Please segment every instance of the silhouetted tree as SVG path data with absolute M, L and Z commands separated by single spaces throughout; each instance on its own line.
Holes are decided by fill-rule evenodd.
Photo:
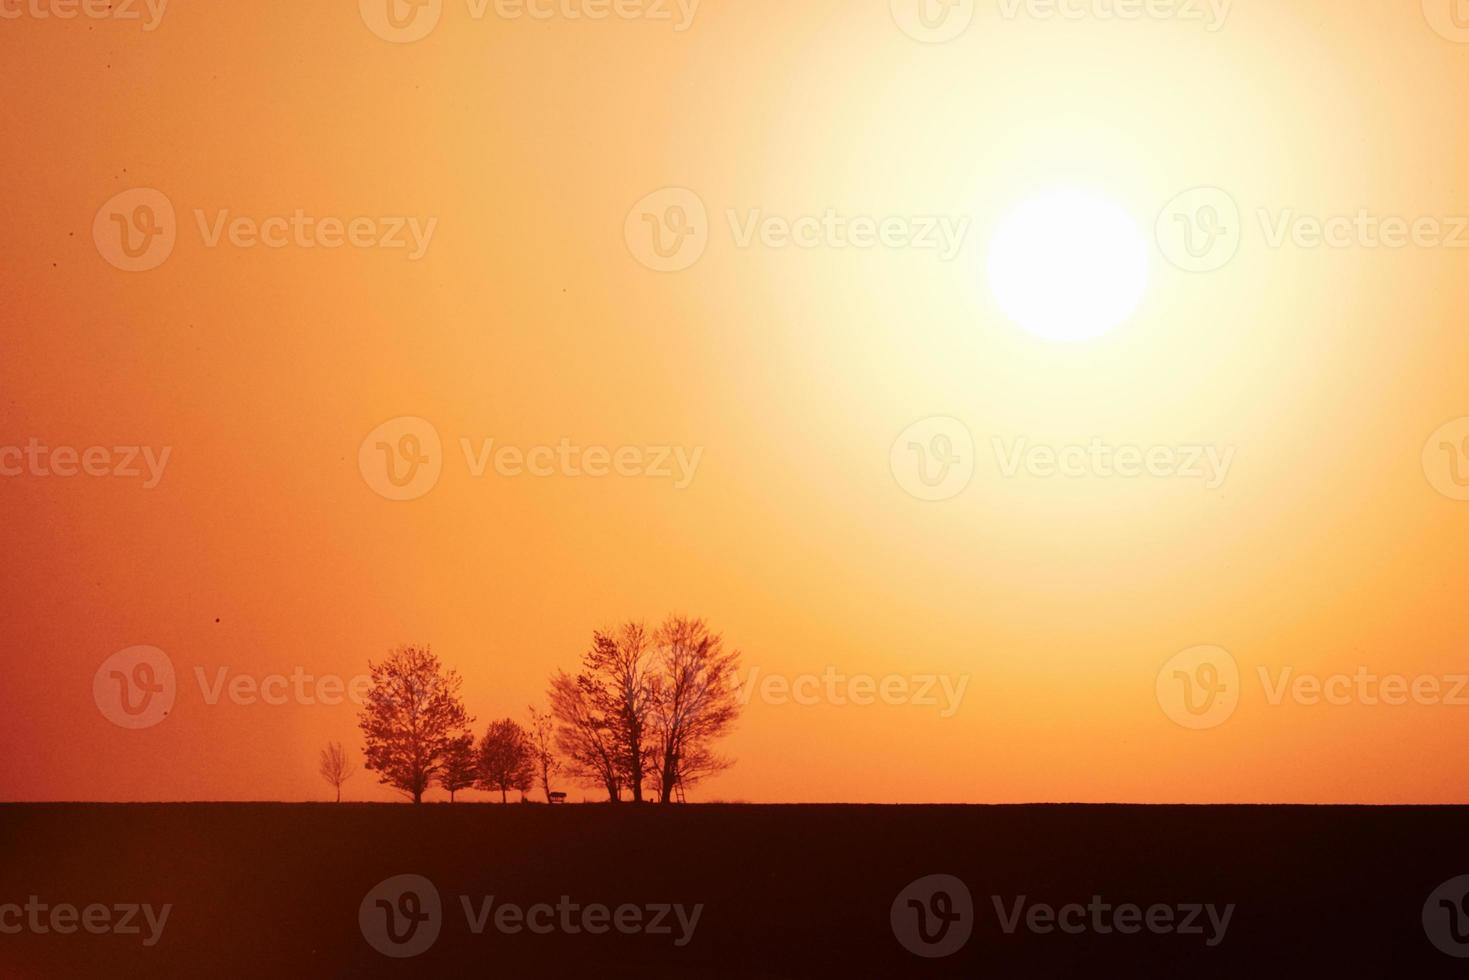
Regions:
M 556 721 L 556 745 L 565 762 L 568 774 L 581 782 L 601 785 L 606 789 L 610 802 L 619 802 L 625 777 L 619 745 L 615 733 L 605 718 L 594 710 L 585 691 L 575 678 L 560 670 L 552 679 L 549 697 L 552 713 Z
M 454 740 L 446 752 L 442 774 L 440 778 L 441 786 L 450 792 L 451 802 L 455 802 L 455 795 L 457 791 L 475 786 L 479 777 L 478 759 L 472 733 L 465 732 Z
M 528 732 L 535 769 L 546 797 L 547 804 L 551 802 L 552 778 L 559 773 L 561 767 L 555 755 L 555 718 L 548 712 L 539 711 L 535 706 L 529 706 L 529 711 L 531 722 Z
M 647 739 L 647 721 L 651 710 L 654 681 L 651 675 L 654 664 L 648 633 L 642 623 L 630 622 L 609 633 L 596 632 L 575 681 L 582 694 L 587 708 L 606 737 L 622 782 L 630 791 L 634 802 L 642 802 L 644 785 L 654 762 L 652 748 Z
M 654 771 L 654 781 L 662 803 L 670 802 L 679 786 L 688 787 L 705 777 L 728 768 L 733 762 L 715 754 L 710 746 L 732 728 L 741 710 L 734 681 L 740 655 L 738 651 L 724 651 L 722 636 L 709 630 L 705 621 L 671 615 L 658 630 L 655 639 L 659 652 L 659 670 L 655 682 L 649 726 L 659 759 Z
M 455 671 L 446 669 L 427 647 L 404 646 L 392 651 L 384 662 L 369 665 L 372 683 L 358 721 L 365 739 L 366 768 L 379 774 L 380 781 L 410 796 L 415 804 L 421 803 L 423 794 L 443 771 L 446 758 L 455 741 L 463 737 L 473 720 L 466 712 L 460 697 L 461 679 Z
M 490 723 L 480 744 L 478 762 L 480 787 L 489 790 L 500 790 L 504 804 L 509 790 L 527 788 L 533 784 L 533 759 L 530 740 L 523 728 L 510 718 Z
M 341 787 L 355 772 L 355 768 L 340 743 L 332 742 L 322 750 L 320 755 L 319 772 L 323 779 L 336 790 L 336 803 L 341 801 Z

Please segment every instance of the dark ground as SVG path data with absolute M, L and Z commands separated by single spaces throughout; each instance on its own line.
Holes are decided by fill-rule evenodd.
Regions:
M 222 805 L 0 805 L 0 927 L 17 922 L 6 903 L 173 905 L 157 946 L 144 948 L 142 935 L 0 934 L 0 977 L 164 976 L 168 977 L 527 976 L 654 977 L 1447 976 L 1469 974 L 1469 963 L 1436 950 L 1423 923 L 1424 902 L 1444 881 L 1469 872 L 1465 808 L 1122 807 L 510 806 Z M 705 906 L 690 943 L 678 949 L 673 936 L 649 935 L 470 932 L 461 895 L 531 906 L 538 902 Z M 1209 949 L 1207 918 L 1203 935 L 1003 932 L 991 896 L 1011 907 L 1022 894 L 1031 903 L 1203 903 L 1237 906 L 1221 943 Z M 945 960 L 910 954 L 896 939 L 889 910 L 910 881 L 934 874 L 957 875 L 974 895 L 973 936 Z M 444 906 L 437 942 L 413 959 L 390 959 L 371 947 L 359 922 L 359 905 L 382 880 L 411 872 L 433 881 Z M 1439 935 L 1452 944 L 1445 909 Z

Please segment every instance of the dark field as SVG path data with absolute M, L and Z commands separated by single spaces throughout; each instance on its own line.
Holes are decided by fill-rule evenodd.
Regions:
M 18 805 L 0 809 L 0 977 L 113 976 L 360 976 L 867 977 L 1224 976 L 1448 976 L 1466 973 L 1469 963 L 1436 950 L 1430 932 L 1452 948 L 1464 935 L 1436 895 L 1427 929 L 1423 907 L 1439 885 L 1469 871 L 1466 811 L 1456 808 L 1301 808 L 688 806 L 684 807 L 194 805 Z M 923 959 L 900 946 L 889 915 L 896 899 L 914 880 L 941 873 L 962 879 L 973 896 L 973 915 L 956 896 L 919 901 L 926 915 L 960 916 L 945 934 L 937 917 L 928 922 L 930 940 L 965 944 L 946 959 Z M 414 958 L 393 959 L 375 950 L 358 919 L 362 905 L 379 942 L 391 906 L 396 936 L 410 944 L 438 937 Z M 423 875 L 440 895 L 442 913 L 433 917 L 428 900 L 392 887 L 363 902 L 385 878 Z M 172 908 L 159 929 L 139 910 L 127 935 L 108 931 L 132 905 Z M 1052 906 L 1071 931 L 1060 930 L 1044 906 Z

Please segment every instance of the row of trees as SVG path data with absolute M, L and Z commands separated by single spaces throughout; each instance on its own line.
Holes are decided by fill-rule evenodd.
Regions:
M 604 790 L 610 801 L 655 799 L 665 804 L 683 798 L 683 790 L 733 764 L 715 750 L 716 743 L 732 729 L 740 713 L 734 680 L 740 659 L 703 620 L 673 616 L 654 629 L 633 621 L 608 632 L 596 632 L 576 674 L 559 671 L 551 680 L 548 712 L 531 706 L 526 727 L 509 718 L 491 723 L 476 742 L 460 693 L 462 681 L 457 672 L 444 666 L 428 647 L 401 646 L 379 663 L 370 663 L 371 685 L 358 722 L 365 741 L 365 768 L 418 804 L 435 782 L 452 795 L 470 787 L 500 792 L 503 802 L 512 789 L 525 794 L 538 784 L 550 802 L 558 775 Z M 338 789 L 351 772 L 338 744 L 323 751 L 321 775 Z

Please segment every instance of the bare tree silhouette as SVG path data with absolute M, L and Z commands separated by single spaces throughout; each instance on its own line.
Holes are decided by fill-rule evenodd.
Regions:
M 661 671 L 656 675 L 650 726 L 659 756 L 653 775 L 661 803 L 669 803 L 687 787 L 732 765 L 732 761 L 715 754 L 711 743 L 727 734 L 737 720 L 740 710 L 734 680 L 740 656 L 739 651 L 724 651 L 722 636 L 709 630 L 705 621 L 672 615 L 662 624 L 656 635 Z
M 579 781 L 602 786 L 608 794 L 609 802 L 619 802 L 625 777 L 625 770 L 615 732 L 604 718 L 591 705 L 587 694 L 572 676 L 560 670 L 552 679 L 549 697 L 552 713 L 556 720 L 556 745 L 566 763 L 567 773 Z
M 734 681 L 740 653 L 725 650 L 722 637 L 700 619 L 672 615 L 652 634 L 639 622 L 629 622 L 612 632 L 597 632 L 575 678 L 561 671 L 551 680 L 550 703 L 556 726 L 556 742 L 574 779 L 604 785 L 611 801 L 619 801 L 623 787 L 629 789 L 635 802 L 642 801 L 644 784 L 651 784 L 663 804 L 683 799 L 684 789 L 733 764 L 714 751 L 713 744 L 732 729 L 740 709 Z
M 355 772 L 355 765 L 351 762 L 341 744 L 337 742 L 331 742 L 320 753 L 319 772 L 323 779 L 336 790 L 336 803 L 341 802 L 341 787 Z
M 555 755 L 555 720 L 551 713 L 539 710 L 534 706 L 529 706 L 529 712 L 531 723 L 528 733 L 530 739 L 533 762 L 548 804 L 552 801 L 552 778 L 560 772 L 561 766 Z
M 651 747 L 647 740 L 648 717 L 653 707 L 655 681 L 651 673 L 655 667 L 648 630 L 641 623 L 629 622 L 610 633 L 595 632 L 591 647 L 584 656 L 577 682 L 585 693 L 588 703 L 608 730 L 634 802 L 642 802 L 644 785 L 654 760 Z
M 424 793 L 443 772 L 447 756 L 455 742 L 466 734 L 473 718 L 467 714 L 460 697 L 461 679 L 454 670 L 446 670 L 428 647 L 403 646 L 393 651 L 383 663 L 369 664 L 372 684 L 358 720 L 365 739 L 365 768 L 378 773 L 380 781 L 411 797 L 415 804 L 421 803 Z

